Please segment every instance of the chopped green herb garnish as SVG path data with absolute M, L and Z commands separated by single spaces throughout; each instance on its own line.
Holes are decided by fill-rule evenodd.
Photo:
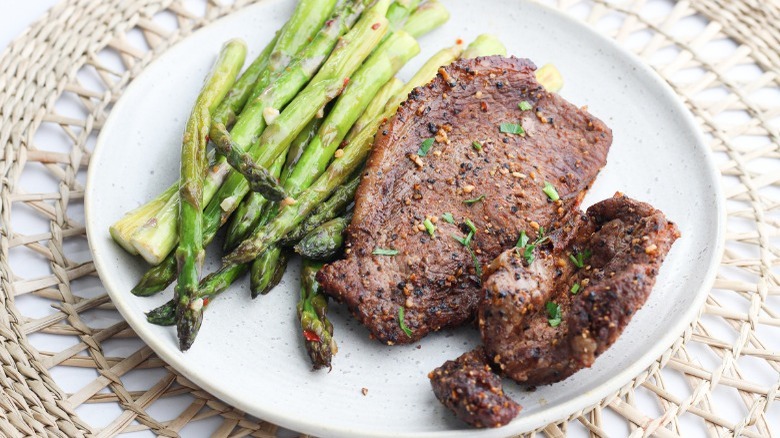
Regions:
M 547 181 L 545 181 L 543 191 L 548 197 L 551 201 L 556 201 L 560 199 L 560 197 L 557 191 L 553 185 Z
M 423 222 L 423 224 L 430 236 L 432 237 L 436 236 L 434 234 L 436 229 L 435 225 L 432 223 L 430 219 L 426 218 Z
M 478 151 L 482 150 L 482 144 L 478 141 L 473 141 L 472 143 L 472 147 L 476 150 Z
M 575 254 L 569 254 L 569 258 L 576 267 L 580 269 L 584 267 L 586 262 L 591 256 L 591 250 L 587 249 L 583 251 Z
M 573 295 L 575 295 L 579 292 L 580 288 L 581 287 L 579 283 L 574 283 L 571 288 L 570 290 Z
M 399 325 L 401 329 L 407 336 L 411 337 L 413 333 L 411 329 L 407 326 L 404 320 L 405 313 L 405 309 L 402 305 L 399 309 L 398 313 Z
M 472 233 L 468 233 L 470 234 L 465 237 L 461 237 L 456 235 L 451 235 L 454 239 L 464 246 L 469 246 L 471 237 L 472 237 Z
M 464 223 L 468 226 L 472 233 L 476 233 L 477 231 L 477 229 L 475 225 L 469 218 L 465 218 L 464 221 Z
M 443 220 L 451 224 L 454 224 L 454 219 L 451 213 L 447 212 L 445 213 L 443 213 L 441 217 L 442 217 Z
M 516 245 L 516 250 L 517 254 L 522 256 L 525 260 L 527 265 L 530 265 L 536 259 L 533 252 L 537 246 L 549 240 L 549 237 L 544 235 L 545 233 L 544 227 L 540 227 L 537 238 L 533 243 L 529 243 L 530 240 L 525 231 L 521 231 L 520 237 Z M 522 250 L 522 255 L 520 251 L 520 250 Z
M 532 108 L 532 106 L 528 101 L 524 100 L 518 104 L 519 109 L 523 111 L 531 110 Z
M 372 254 L 376 255 L 387 256 L 394 256 L 398 254 L 399 252 L 398 250 L 394 249 L 375 248 L 372 253 Z
M 501 123 L 500 126 L 500 132 L 503 133 L 515 134 L 524 135 L 525 131 L 521 125 L 516 123 Z
M 485 199 L 487 197 L 483 194 L 476 198 L 464 200 L 463 203 L 466 204 L 473 204 L 481 201 Z
M 553 302 L 546 302 L 546 309 L 548 316 L 548 322 L 551 327 L 555 327 L 559 326 L 562 320 L 561 310 L 559 305 Z
M 473 263 L 475 268 L 475 273 L 478 278 L 479 283 L 481 283 L 482 271 L 480 263 L 476 256 L 475 252 L 473 250 L 470 246 L 466 246 L 472 258 Z
M 417 155 L 422 156 L 426 156 L 429 151 L 431 148 L 434 142 L 434 138 L 428 138 L 421 143 L 419 150 L 418 149 Z
M 520 234 L 520 236 L 516 245 L 517 248 L 525 248 L 527 245 L 530 239 L 526 233 L 523 229 Z

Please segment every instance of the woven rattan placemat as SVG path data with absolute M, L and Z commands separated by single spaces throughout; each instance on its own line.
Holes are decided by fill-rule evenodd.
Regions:
M 175 436 L 188 426 L 208 423 L 216 436 L 274 436 L 278 427 L 247 416 L 217 400 L 176 374 L 143 345 L 117 314 L 101 287 L 87 250 L 82 208 L 84 177 L 94 139 L 114 101 L 151 60 L 196 29 L 251 2 L 147 0 L 64 0 L 6 49 L 0 60 L 0 143 L 3 147 L 0 246 L 0 380 L 0 436 L 109 436 L 117 433 L 148 430 L 163 436 Z M 700 316 L 657 362 L 620 391 L 599 404 L 542 430 L 553 437 L 577 430 L 599 436 L 656 434 L 660 436 L 723 435 L 767 436 L 780 433 L 780 78 L 780 1 L 715 1 L 626 0 L 617 2 L 562 0 L 545 2 L 586 21 L 642 57 L 671 84 L 699 121 L 720 166 L 728 204 L 727 247 L 716 283 Z M 175 418 L 159 418 L 158 404 L 175 399 L 180 407 Z M 58 379 L 65 366 L 83 378 Z

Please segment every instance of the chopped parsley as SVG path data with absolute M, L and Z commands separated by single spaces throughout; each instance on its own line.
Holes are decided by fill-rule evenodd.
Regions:
M 584 267 L 586 262 L 591 256 L 591 252 L 589 249 L 585 249 L 584 251 L 569 255 L 569 258 L 576 267 L 580 269 Z
M 548 318 L 548 322 L 551 327 L 555 327 L 559 326 L 562 320 L 562 316 L 560 306 L 553 302 L 547 302 L 545 307 L 547 312 Z
M 545 181 L 543 191 L 548 197 L 551 201 L 556 201 L 560 199 L 560 197 L 557 191 L 553 185 L 547 181 Z
M 423 222 L 423 224 L 428 233 L 429 233 L 431 237 L 435 237 L 435 232 L 436 228 L 429 218 L 426 218 Z
M 517 123 L 501 123 L 500 126 L 500 132 L 503 133 L 515 134 L 524 135 L 525 131 L 521 125 Z
M 481 265 L 479 261 L 476 256 L 475 252 L 473 250 L 470 246 L 466 246 L 471 256 L 475 269 L 475 273 L 478 279 L 479 283 L 481 283 L 482 272 Z
M 516 245 L 516 253 L 524 258 L 527 265 L 532 264 L 535 259 L 533 251 L 539 245 L 549 240 L 549 236 L 544 235 L 545 232 L 544 227 L 540 227 L 537 238 L 534 242 L 530 243 L 530 239 L 523 229 Z
M 372 254 L 376 255 L 387 256 L 394 256 L 400 253 L 399 252 L 399 251 L 395 249 L 375 248 L 372 253 Z
M 478 141 L 473 141 L 472 144 L 472 146 L 475 150 L 480 151 L 482 150 L 482 144 Z
M 468 205 L 476 203 L 484 200 L 487 197 L 483 194 L 476 198 L 468 199 L 463 201 L 464 204 L 468 204 Z
M 531 110 L 532 108 L 532 106 L 528 101 L 524 100 L 518 104 L 519 109 L 523 111 Z
M 473 233 L 469 233 L 466 237 L 463 237 L 455 235 L 451 235 L 454 239 L 464 246 L 469 246 L 470 244 L 471 238 L 473 237 Z
M 407 326 L 404 320 L 405 313 L 405 309 L 402 305 L 401 307 L 400 305 L 398 313 L 399 325 L 401 329 L 407 336 L 411 337 L 413 333 L 411 329 Z
M 575 295 L 579 292 L 580 288 L 581 288 L 580 283 L 574 283 L 571 288 L 570 291 L 573 295 Z
M 448 223 L 453 224 L 454 224 L 454 219 L 451 213 L 447 212 L 442 214 L 442 219 Z
M 422 142 L 419 149 L 417 153 L 418 156 L 426 156 L 429 151 L 431 148 L 434 142 L 434 138 L 428 138 Z
M 520 234 L 520 236 L 516 245 L 517 248 L 525 248 L 527 245 L 530 239 L 526 233 L 523 229 Z
M 465 218 L 464 223 L 468 226 L 472 233 L 476 233 L 477 231 L 477 229 L 473 222 L 468 218 Z
M 475 268 L 475 273 L 478 278 L 478 282 L 482 283 L 481 282 L 482 270 L 481 265 L 474 252 L 470 245 L 473 237 L 477 231 L 476 227 L 470 219 L 466 218 L 464 222 L 468 226 L 470 230 L 468 234 L 464 237 L 453 235 L 451 236 L 468 250 Z

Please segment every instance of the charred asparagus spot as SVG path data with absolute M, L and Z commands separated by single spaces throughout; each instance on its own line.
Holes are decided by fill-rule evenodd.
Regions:
M 206 162 L 206 147 L 211 120 L 211 114 L 230 89 L 243 64 L 246 52 L 246 44 L 237 40 L 232 40 L 225 44 L 197 99 L 185 129 L 182 142 L 181 155 L 181 173 L 179 193 L 181 201 L 179 207 L 179 228 L 181 232 L 181 243 L 176 253 L 179 271 L 178 284 L 175 291 L 177 306 L 177 329 L 181 350 L 187 350 L 191 344 L 188 333 L 197 329 L 202 319 L 197 304 L 192 302 L 199 281 L 200 269 L 204 256 L 201 203 Z
M 303 336 L 305 348 L 311 360 L 314 370 L 326 367 L 332 369 L 331 361 L 333 356 L 337 351 L 337 346 L 333 336 L 333 327 L 327 316 L 328 297 L 321 292 L 320 287 L 315 278 L 317 272 L 323 264 L 304 259 L 301 274 L 301 297 L 297 306 L 297 310 Z

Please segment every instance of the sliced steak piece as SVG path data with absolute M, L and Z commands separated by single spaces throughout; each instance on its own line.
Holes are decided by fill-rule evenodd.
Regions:
M 596 358 L 615 342 L 636 311 L 643 305 L 650 293 L 663 260 L 679 234 L 677 227 L 658 210 L 647 204 L 618 194 L 590 207 L 585 215 L 576 215 L 564 229 L 552 233 L 550 242 L 534 249 L 535 260 L 529 265 L 524 251 L 510 250 L 498 257 L 490 267 L 479 308 L 479 323 L 486 354 L 502 373 L 518 382 L 532 386 L 553 383 L 564 379 L 582 368 L 591 366 Z M 556 305 L 561 315 L 559 325 L 554 319 Z
M 504 394 L 501 379 L 491 368 L 487 361 L 483 349 L 480 347 L 473 351 L 465 353 L 454 361 L 448 361 L 433 371 L 428 376 L 436 396 L 442 403 L 455 413 L 458 418 L 475 427 L 500 427 L 512 420 L 521 411 L 522 407 Z
M 605 161 L 612 139 L 611 132 L 601 121 L 539 86 L 534 75 L 535 66 L 528 60 L 495 56 L 459 61 L 440 70 L 437 78 L 427 85 L 414 90 L 393 119 L 380 128 L 357 194 L 353 220 L 347 231 L 347 258 L 328 265 L 317 276 L 327 293 L 345 303 L 378 340 L 389 344 L 414 342 L 430 332 L 466 322 L 474 316 L 480 285 L 480 268 L 516 242 L 521 229 L 535 234 L 534 228 L 549 227 L 565 213 L 576 208 Z M 556 188 L 561 200 L 553 203 L 543 190 L 546 181 Z M 468 247 L 457 240 L 470 232 L 469 222 L 476 231 Z M 378 249 L 398 250 L 395 256 L 372 254 Z M 403 307 L 407 332 L 400 327 L 399 310 Z M 427 219 L 431 234 L 424 225 Z

